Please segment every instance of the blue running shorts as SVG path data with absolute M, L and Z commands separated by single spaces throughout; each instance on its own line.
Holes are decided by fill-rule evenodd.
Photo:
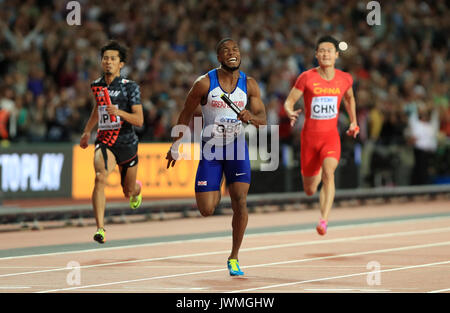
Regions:
M 250 184 L 251 178 L 251 172 L 248 148 L 246 140 L 236 140 L 224 146 L 216 145 L 211 146 L 204 142 L 203 141 L 201 152 L 202 157 L 199 162 L 195 182 L 195 192 L 203 192 L 220 190 L 223 174 L 225 175 L 226 183 L 228 185 L 235 182 L 242 182 Z

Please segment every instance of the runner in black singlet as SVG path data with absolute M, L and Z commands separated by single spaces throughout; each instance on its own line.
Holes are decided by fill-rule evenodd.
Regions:
M 126 49 L 113 40 L 101 49 L 101 63 L 104 75 L 92 83 L 91 88 L 96 95 L 97 102 L 93 109 L 80 140 L 80 147 L 87 148 L 91 132 L 97 124 L 98 128 L 95 144 L 94 166 L 96 175 L 94 188 L 92 196 L 92 200 L 97 226 L 97 231 L 93 238 L 100 243 L 105 243 L 104 217 L 105 207 L 105 188 L 108 176 L 118 164 L 121 175 L 121 183 L 125 197 L 130 199 L 130 207 L 135 210 L 142 202 L 141 188 L 142 184 L 136 180 L 138 159 L 137 153 L 138 147 L 138 138 L 134 130 L 134 126 L 140 127 L 143 123 L 143 111 L 141 103 L 139 86 L 133 81 L 123 78 L 120 74 L 120 69 L 124 66 L 126 59 Z M 112 105 L 105 105 L 105 93 L 100 90 L 106 86 Z

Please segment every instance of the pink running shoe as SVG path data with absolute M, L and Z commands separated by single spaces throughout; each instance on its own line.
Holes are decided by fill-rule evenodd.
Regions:
M 316 229 L 319 235 L 325 235 L 327 231 L 327 221 L 323 219 L 320 219 L 318 225 L 317 224 Z

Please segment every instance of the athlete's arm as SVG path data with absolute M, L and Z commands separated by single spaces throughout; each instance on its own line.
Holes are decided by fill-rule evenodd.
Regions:
M 129 123 L 138 127 L 142 127 L 144 119 L 143 114 L 143 109 L 141 104 L 134 104 L 131 108 L 132 112 L 131 113 L 121 110 L 120 110 L 115 106 L 113 105 L 107 106 L 106 110 L 108 114 L 113 115 L 120 116 L 121 119 L 126 121 Z
M 351 136 L 355 139 L 359 132 L 359 127 L 357 123 L 356 110 L 356 104 L 354 96 L 353 89 L 350 87 L 345 93 L 343 98 L 346 110 L 349 116 L 350 120 L 350 125 L 348 130 L 347 131 L 347 135 Z
M 286 112 L 291 121 L 291 127 L 293 127 L 299 115 L 302 111 L 302 109 L 294 110 L 294 106 L 297 101 L 302 97 L 303 93 L 304 92 L 295 87 L 293 87 L 285 101 L 284 106 Z
M 201 102 L 203 97 L 208 93 L 209 87 L 209 79 L 207 75 L 203 75 L 198 78 L 194 83 L 187 96 L 185 102 L 184 107 L 179 116 L 177 123 L 177 125 L 184 125 L 188 126 L 191 120 L 194 113 Z M 175 166 L 176 158 L 176 154 L 178 150 L 178 146 L 177 143 L 184 134 L 180 134 L 179 136 L 174 139 L 174 142 L 168 152 L 166 158 L 168 161 L 167 168 Z
M 194 83 L 187 96 L 185 102 L 184 107 L 179 116 L 178 120 L 177 125 L 189 125 L 190 122 L 194 113 L 201 102 L 203 97 L 208 93 L 209 87 L 209 79 L 206 74 L 198 78 Z M 177 139 L 182 138 L 179 136 Z
M 262 101 L 259 87 L 255 79 L 248 77 L 247 82 L 247 87 L 250 106 L 250 112 L 247 110 L 242 110 L 238 117 L 238 118 L 246 124 L 250 120 L 253 125 L 257 127 L 261 125 L 267 125 L 265 107 Z
M 97 125 L 98 121 L 98 115 L 97 104 L 95 104 L 92 109 L 91 114 L 89 118 L 83 131 L 83 133 L 80 139 L 80 147 L 84 149 L 88 147 L 89 140 L 92 129 Z

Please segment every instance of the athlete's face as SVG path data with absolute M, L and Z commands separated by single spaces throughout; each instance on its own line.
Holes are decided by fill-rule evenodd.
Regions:
M 120 70 L 123 66 L 124 64 L 125 63 L 120 61 L 119 51 L 115 50 L 106 50 L 103 55 L 101 63 L 102 65 L 103 70 L 106 75 L 111 75 L 116 76 L 120 74 Z
M 235 70 L 239 69 L 241 61 L 239 48 L 236 42 L 229 40 L 222 44 L 217 56 L 218 60 L 224 69 L 231 71 L 235 71 Z
M 316 52 L 316 57 L 320 66 L 323 67 L 334 66 L 337 58 L 339 57 L 338 52 L 333 44 L 329 42 L 322 42 L 324 43 L 320 43 Z

